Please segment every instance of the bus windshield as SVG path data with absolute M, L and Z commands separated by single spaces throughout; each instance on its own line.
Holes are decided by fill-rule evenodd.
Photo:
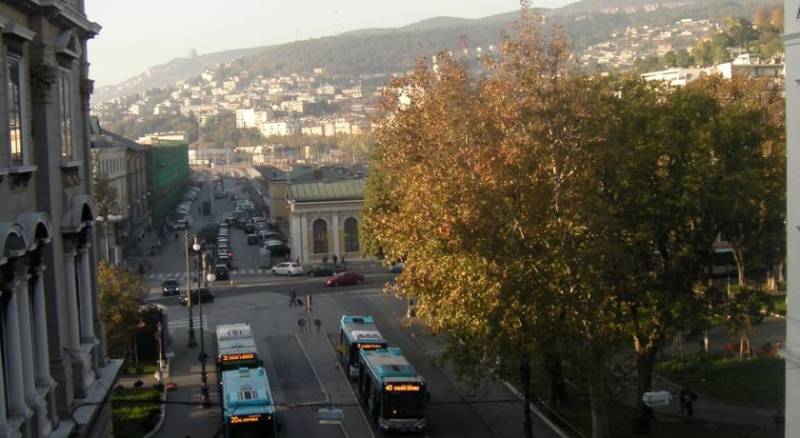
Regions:
M 399 419 L 416 418 L 422 418 L 424 415 L 424 406 L 425 402 L 424 395 L 424 390 L 413 392 L 394 392 L 384 391 L 383 418 L 395 418 Z

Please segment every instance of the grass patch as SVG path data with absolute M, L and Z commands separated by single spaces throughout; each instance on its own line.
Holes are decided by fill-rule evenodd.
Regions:
M 690 386 L 697 392 L 717 399 L 774 406 L 783 406 L 785 398 L 785 364 L 782 358 L 763 358 L 759 357 L 750 359 L 724 358 L 705 355 L 698 355 L 682 359 L 670 359 L 659 362 L 656 366 L 657 373 L 676 383 L 686 386 Z
M 783 438 L 782 433 L 763 431 L 756 426 L 751 427 L 709 422 L 700 419 L 674 415 L 657 414 L 651 425 L 650 438 L 670 438 L 681 437 L 686 438 L 703 437 L 750 438 L 756 436 L 763 438 Z M 734 359 L 735 364 L 730 364 L 727 360 L 704 373 L 720 372 L 726 376 L 719 379 L 720 385 L 735 386 L 730 384 L 734 375 L 750 378 L 748 373 L 757 372 L 761 375 L 769 374 L 772 380 L 768 388 L 764 388 L 761 394 L 768 397 L 770 391 L 774 399 L 777 390 L 783 400 L 783 361 L 774 359 L 754 359 L 752 364 L 741 364 Z M 584 388 L 568 387 L 569 398 L 566 402 L 554 408 L 557 414 L 573 427 L 584 437 L 592 437 L 592 423 L 588 393 Z M 636 409 L 612 400 L 607 406 L 611 436 L 615 438 L 634 438 L 633 425 L 638 413 Z M 545 400 L 549 389 L 545 372 L 534 372 L 532 384 L 532 392 Z M 703 386 L 691 384 L 696 391 L 711 396 L 717 396 L 705 392 Z M 578 437 L 567 428 L 561 427 L 570 436 Z M 736 369 L 736 373 L 727 373 L 719 369 Z M 520 387 L 517 381 L 514 386 Z M 758 402 L 751 398 L 750 402 Z M 661 362 L 660 367 L 667 362 Z M 754 363 L 761 360 L 765 362 Z M 748 392 L 754 393 L 755 389 Z M 559 420 L 553 419 L 558 424 Z M 757 378 L 759 382 L 763 379 Z
M 143 436 L 153 429 L 159 420 L 161 405 L 161 392 L 151 388 L 118 388 L 113 391 L 111 399 L 112 403 L 113 429 L 115 438 L 137 438 Z M 134 404 L 120 403 L 127 401 L 145 402 L 150 401 L 154 403 L 138 403 Z
M 123 375 L 153 375 L 158 369 L 157 364 L 130 364 L 132 365 L 127 365 L 124 369 Z

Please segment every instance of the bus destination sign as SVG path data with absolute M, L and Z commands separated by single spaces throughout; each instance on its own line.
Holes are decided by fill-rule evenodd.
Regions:
M 233 416 L 229 419 L 231 424 L 256 423 L 259 422 L 261 418 L 261 415 L 249 415 L 247 416 Z
M 245 360 L 254 359 L 256 354 L 252 353 L 243 353 L 241 354 L 235 354 L 223 355 L 221 359 L 224 362 L 230 361 Z
M 421 390 L 421 386 L 417 384 L 411 384 L 405 383 L 407 384 L 389 384 L 385 385 L 385 390 L 388 392 L 417 392 Z
M 382 344 L 380 344 L 361 343 L 363 344 L 358 344 L 358 348 L 365 350 L 373 350 L 382 348 Z

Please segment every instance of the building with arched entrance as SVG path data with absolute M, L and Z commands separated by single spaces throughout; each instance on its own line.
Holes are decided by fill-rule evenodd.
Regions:
M 360 259 L 359 236 L 359 224 L 363 207 L 364 191 L 364 179 L 319 182 L 289 185 L 287 191 L 290 219 L 290 244 L 293 259 L 299 258 L 301 262 L 305 264 L 322 262 L 325 257 L 332 261 L 334 255 L 351 260 Z
M 89 112 L 93 83 L 88 78 L 87 40 L 97 35 L 101 27 L 86 18 L 82 0 L 60 0 L 46 1 L 23 0 L 0 3 L 0 81 L 4 81 L 0 95 L 0 310 L 0 437 L 111 437 L 111 408 L 106 401 L 122 362 L 107 359 L 100 315 L 96 280 L 95 215 L 91 199 L 91 169 Z

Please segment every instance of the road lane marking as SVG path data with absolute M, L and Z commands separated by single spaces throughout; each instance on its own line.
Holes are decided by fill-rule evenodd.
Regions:
M 376 438 L 371 424 L 367 418 L 361 405 L 359 400 L 354 391 L 350 382 L 349 376 L 345 373 L 344 369 L 338 361 L 338 356 L 336 351 L 330 338 L 326 333 L 325 337 L 333 355 L 335 362 L 341 366 L 337 367 L 340 371 L 345 380 L 346 385 L 356 404 L 356 408 L 360 414 L 372 438 Z

